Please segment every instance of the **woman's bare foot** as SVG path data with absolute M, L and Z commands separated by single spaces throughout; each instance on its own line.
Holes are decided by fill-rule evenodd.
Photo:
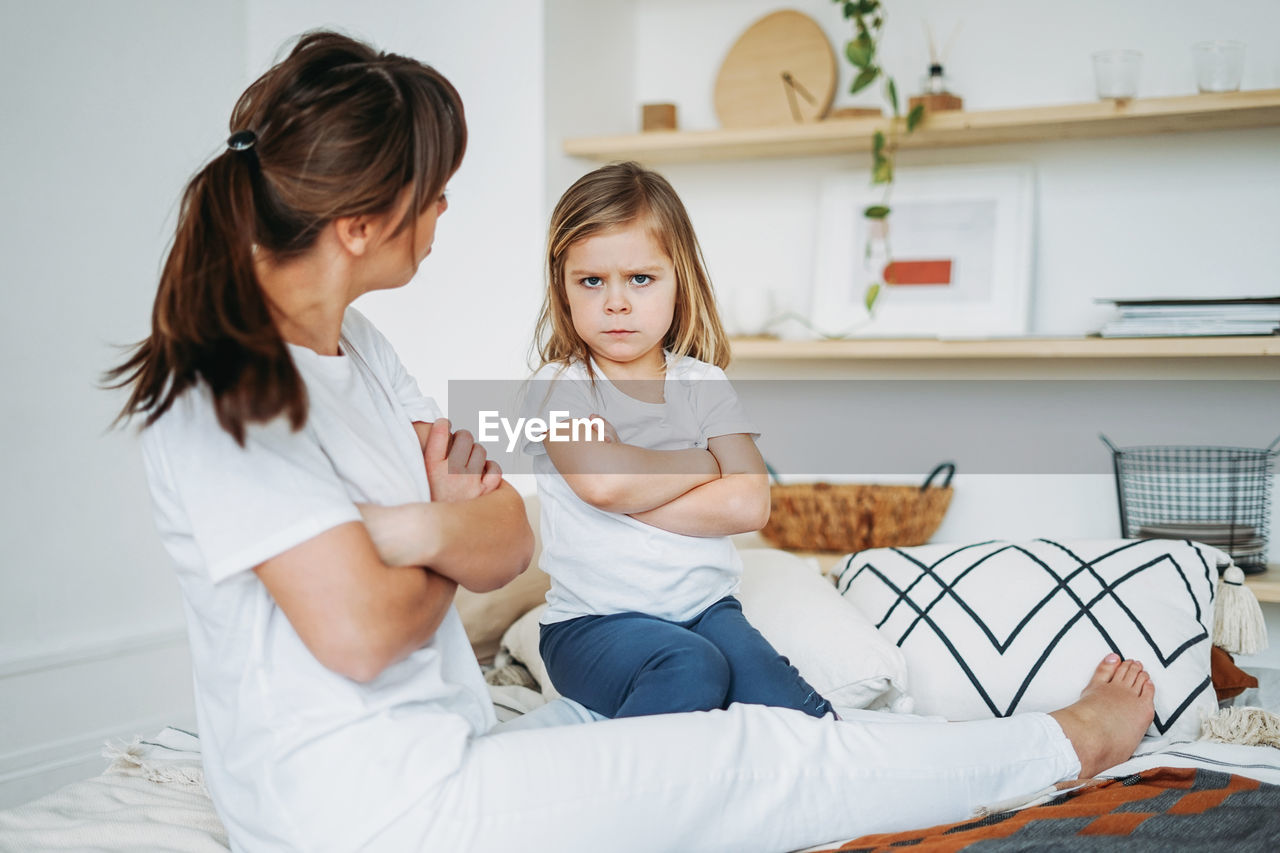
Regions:
M 1076 752 L 1081 764 L 1081 778 L 1091 778 L 1101 771 L 1129 759 L 1152 721 L 1154 686 L 1138 661 L 1120 659 L 1118 655 L 1110 654 L 1100 663 L 1077 703 L 1050 714 L 1060 725 Z

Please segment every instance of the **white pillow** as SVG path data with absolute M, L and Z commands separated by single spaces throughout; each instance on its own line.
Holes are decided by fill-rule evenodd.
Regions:
M 747 618 L 780 653 L 788 658 L 810 685 L 833 704 L 838 714 L 857 708 L 889 707 L 896 711 L 911 710 L 905 697 L 907 666 L 901 651 L 883 638 L 858 610 L 840 597 L 828 579 L 821 576 L 816 563 L 776 549 L 742 549 L 744 572 L 738 597 Z M 545 608 L 544 604 L 517 620 L 502 638 L 503 648 L 528 668 L 548 696 L 557 696 L 538 652 L 538 620 Z
M 836 568 L 837 586 L 906 656 L 916 713 L 965 720 L 1060 708 L 1074 701 L 1100 660 L 1110 651 L 1141 662 L 1155 685 L 1155 719 L 1147 734 L 1193 741 L 1199 733 L 1201 716 L 1217 711 L 1209 667 L 1218 563 L 1229 559 L 1218 550 L 1196 543 L 1168 540 L 1110 540 L 1059 542 L 1041 540 L 873 549 L 850 555 Z
M 511 657 L 525 666 L 538 684 L 543 694 L 549 701 L 560 696 L 552 684 L 539 653 L 539 640 L 540 636 L 539 619 L 548 606 L 544 603 L 523 615 L 510 626 L 501 638 L 501 648 L 506 650 Z
M 778 549 L 741 549 L 744 571 L 738 596 L 748 621 L 785 657 L 797 668 L 804 679 L 836 708 L 837 715 L 853 709 L 887 707 L 903 713 L 912 710 L 906 698 L 908 667 L 903 653 L 878 633 L 872 623 L 838 594 L 830 580 L 820 573 L 816 559 L 804 559 Z

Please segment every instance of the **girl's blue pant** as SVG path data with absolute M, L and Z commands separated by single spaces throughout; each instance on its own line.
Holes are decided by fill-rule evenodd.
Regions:
M 731 702 L 793 708 L 818 718 L 832 711 L 831 707 L 744 617 L 739 600 L 729 595 L 686 622 L 672 622 L 638 612 L 585 616 L 541 626 L 540 652 L 552 683 L 561 694 L 606 717 L 623 717 L 727 708 Z

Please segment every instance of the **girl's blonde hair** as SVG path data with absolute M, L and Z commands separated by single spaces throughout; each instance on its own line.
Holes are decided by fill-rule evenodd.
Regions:
M 564 279 L 566 255 L 573 244 L 609 229 L 635 223 L 644 224 L 673 264 L 676 280 L 676 301 L 672 324 L 661 345 L 677 358 L 687 355 L 723 368 L 728 365 L 730 354 L 728 340 L 719 317 L 702 253 L 685 207 L 666 178 L 633 162 L 609 164 L 583 176 L 564 193 L 553 211 L 549 229 L 546 260 L 546 290 L 533 341 L 542 364 L 581 362 L 591 372 L 588 348 L 573 327 Z

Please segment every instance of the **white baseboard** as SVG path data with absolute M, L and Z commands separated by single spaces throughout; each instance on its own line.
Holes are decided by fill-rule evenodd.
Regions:
M 186 647 L 187 637 L 185 629 L 174 628 L 123 635 L 104 640 L 61 645 L 39 651 L 0 655 L 0 680 L 118 657 L 143 653 L 151 650 L 179 646 Z
M 4 709 L 0 733 L 0 808 L 10 807 L 46 793 L 67 782 L 98 774 L 107 766 L 101 755 L 105 742 L 114 739 L 130 740 L 136 734 L 151 734 L 167 725 L 193 727 L 194 717 L 189 657 L 185 630 L 174 629 L 139 633 L 0 658 L 0 708 Z

